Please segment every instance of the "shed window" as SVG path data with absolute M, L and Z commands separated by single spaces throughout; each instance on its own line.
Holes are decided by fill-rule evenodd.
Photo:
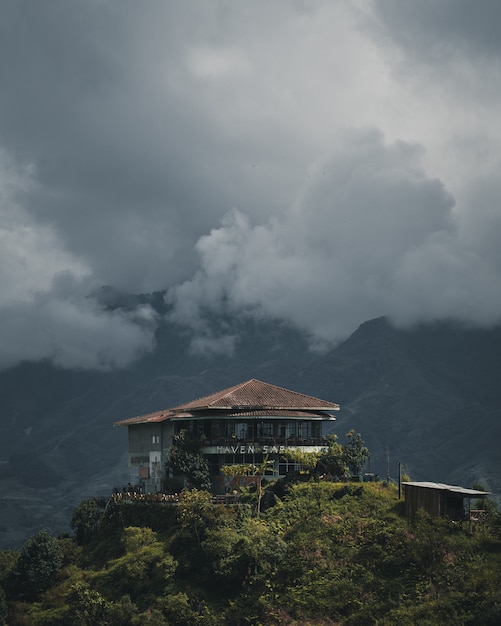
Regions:
M 155 444 L 159 444 L 160 442 L 160 436 L 158 435 L 152 435 L 152 443 Z

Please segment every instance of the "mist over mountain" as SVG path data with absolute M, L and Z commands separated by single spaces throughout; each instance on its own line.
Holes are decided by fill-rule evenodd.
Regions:
M 156 332 L 156 348 L 127 368 L 108 371 L 65 370 L 47 361 L 24 363 L 0 373 L 0 547 L 18 545 L 37 530 L 46 527 L 55 533 L 66 530 L 74 507 L 83 498 L 108 494 L 126 481 L 127 429 L 114 428 L 112 422 L 181 403 L 251 378 L 255 378 L 339 403 L 341 408 L 331 428 L 342 440 L 351 427 L 360 432 L 371 452 L 371 470 L 383 478 L 397 479 L 398 460 L 413 479 L 455 483 L 467 486 L 480 482 L 493 493 L 501 493 L 501 457 L 498 444 L 501 433 L 501 404 L 500 375 L 501 327 L 476 329 L 449 322 L 424 325 L 405 330 L 395 328 L 385 317 L 363 323 L 347 340 L 325 353 L 311 351 L 309 336 L 279 321 L 233 318 L 213 319 L 231 339 L 231 350 L 204 350 L 193 342 L 193 331 L 169 320 L 162 293 L 138 297 L 120 296 L 104 290 L 100 298 L 113 310 L 132 308 L 142 303 L 152 307 L 162 320 Z

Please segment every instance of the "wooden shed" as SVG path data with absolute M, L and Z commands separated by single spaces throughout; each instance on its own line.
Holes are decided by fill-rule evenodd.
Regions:
M 458 521 L 478 521 L 484 512 L 484 499 L 490 492 L 471 489 L 439 483 L 429 482 L 402 482 L 405 498 L 405 514 L 409 517 L 414 517 L 420 508 L 433 517 L 442 517 Z M 471 499 L 480 500 L 480 506 L 471 507 Z

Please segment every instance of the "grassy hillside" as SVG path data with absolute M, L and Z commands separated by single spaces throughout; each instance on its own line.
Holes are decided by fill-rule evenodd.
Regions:
M 269 508 L 257 515 L 255 493 L 244 494 L 238 506 L 213 505 L 209 493 L 194 491 L 184 493 L 178 504 L 118 504 L 104 508 L 94 501 L 81 502 L 72 519 L 76 536 L 54 539 L 45 534 L 35 536 L 18 552 L 0 552 L 0 583 L 6 594 L 0 594 L 0 614 L 10 626 L 73 625 L 256 625 L 351 625 L 436 624 L 493 625 L 501 623 L 501 515 L 492 509 L 485 528 L 462 528 L 451 522 L 422 516 L 413 520 L 404 519 L 396 488 L 382 483 L 340 483 L 311 481 L 269 486 L 263 500 Z

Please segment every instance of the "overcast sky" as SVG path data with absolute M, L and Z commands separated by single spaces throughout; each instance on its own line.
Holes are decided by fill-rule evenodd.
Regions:
M 125 365 L 154 346 L 153 332 L 160 320 L 146 306 L 127 314 L 106 312 L 92 295 L 102 284 L 133 293 L 167 289 L 172 319 L 194 326 L 200 346 L 227 349 L 232 343 L 204 326 L 204 310 L 282 319 L 308 331 L 315 346 L 343 340 L 364 321 L 385 314 L 401 325 L 449 317 L 487 326 L 501 320 L 501 124 L 501 3 L 496 0 L 182 0 L 43 0 L 3 0 L 0 29 L 0 367 L 9 367 L 24 359 L 48 358 L 65 367 L 102 368 Z

